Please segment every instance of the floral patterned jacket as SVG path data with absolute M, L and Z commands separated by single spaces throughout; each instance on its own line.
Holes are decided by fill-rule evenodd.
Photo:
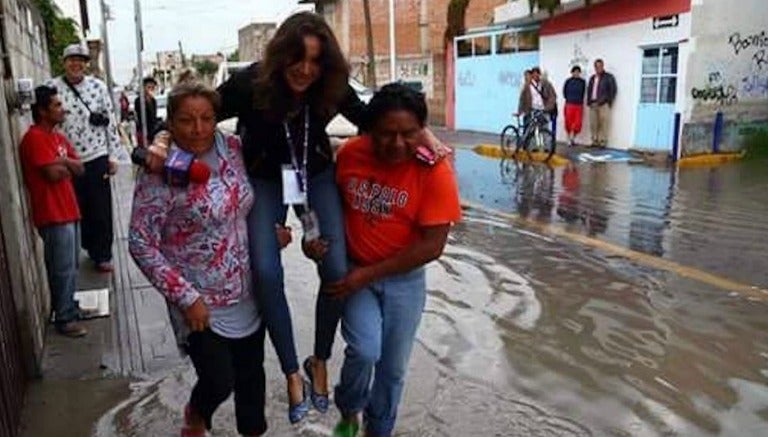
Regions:
M 250 292 L 251 280 L 246 218 L 254 202 L 253 191 L 247 179 L 241 153 L 241 143 L 238 137 L 216 132 L 215 147 L 219 160 L 219 166 L 206 184 L 192 184 L 184 188 L 167 186 L 159 175 L 141 172 L 135 188 L 129 235 L 129 250 L 140 269 L 169 302 L 181 308 L 187 307 L 201 296 L 207 306 L 226 306 L 236 303 L 243 293 Z

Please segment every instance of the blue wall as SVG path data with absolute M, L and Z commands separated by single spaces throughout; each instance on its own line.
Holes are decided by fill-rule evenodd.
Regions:
M 497 133 L 511 121 L 511 114 L 517 111 L 521 81 L 525 70 L 538 65 L 539 61 L 539 52 L 525 52 L 523 53 L 499 54 L 458 58 L 456 62 L 455 77 L 456 129 Z

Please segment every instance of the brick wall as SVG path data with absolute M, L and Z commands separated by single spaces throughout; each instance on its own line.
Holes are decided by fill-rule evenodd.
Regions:
M 438 124 L 445 124 L 445 48 L 444 35 L 447 24 L 447 9 L 449 0 L 395 0 L 396 28 L 396 50 L 398 55 L 409 58 L 415 55 L 431 56 L 433 60 L 432 85 L 429 102 L 431 122 Z M 367 55 L 366 34 L 362 0 L 341 0 L 336 2 L 335 13 L 335 33 L 341 38 L 346 29 L 337 28 L 343 24 L 344 7 L 349 8 L 349 49 L 348 58 L 359 59 Z M 379 62 L 389 55 L 389 17 L 388 0 L 370 0 L 371 15 L 375 53 Z M 505 0 L 472 0 L 466 14 L 466 25 L 467 29 L 487 26 L 493 23 L 494 8 L 506 2 Z M 422 1 L 427 1 L 426 25 L 428 29 L 426 46 L 428 50 L 427 54 L 422 52 L 422 33 L 419 21 Z M 349 5 L 340 5 L 341 1 L 349 1 Z

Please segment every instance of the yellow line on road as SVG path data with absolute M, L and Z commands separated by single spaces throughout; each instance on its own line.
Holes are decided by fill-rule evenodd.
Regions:
M 742 283 L 695 268 L 687 266 L 665 259 L 630 249 L 611 243 L 584 235 L 569 231 L 559 226 L 541 223 L 521 217 L 517 214 L 500 212 L 474 203 L 463 201 L 464 206 L 498 215 L 508 219 L 519 225 L 535 229 L 543 233 L 564 237 L 576 242 L 623 257 L 635 262 L 661 270 L 667 271 L 690 279 L 726 290 L 738 293 L 742 296 L 768 302 L 768 290 L 752 285 Z

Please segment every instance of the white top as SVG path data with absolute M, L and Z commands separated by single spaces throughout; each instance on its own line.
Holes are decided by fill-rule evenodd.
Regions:
M 65 120 L 62 126 L 63 133 L 69 139 L 79 156 L 82 162 L 88 162 L 100 157 L 113 154 L 120 146 L 120 141 L 117 131 L 112 102 L 106 85 L 103 81 L 91 76 L 85 76 L 81 82 L 73 85 L 83 99 L 87 103 L 88 107 L 80 100 L 60 76 L 50 80 L 47 84 L 56 88 L 61 99 L 66 113 Z M 90 111 L 95 112 L 101 112 L 110 118 L 110 125 L 106 127 L 94 126 L 89 122 Z
M 532 108 L 536 110 L 543 110 L 545 109 L 543 100 L 542 95 L 541 85 L 531 81 L 530 86 L 530 90 L 532 98 Z

